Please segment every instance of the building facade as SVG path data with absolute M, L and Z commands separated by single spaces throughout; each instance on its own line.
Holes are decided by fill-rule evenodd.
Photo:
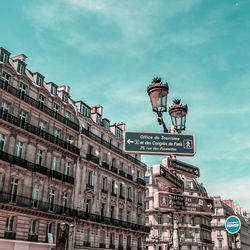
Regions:
M 52 82 L 45 82 L 44 77 L 41 73 L 34 73 L 27 69 L 26 58 L 23 54 L 10 58 L 10 54 L 5 48 L 0 48 L 0 189 L 0 244 L 2 249 L 65 249 L 143 249 L 148 228 L 144 226 L 145 216 L 143 204 L 145 193 L 145 183 L 144 178 L 146 167 L 140 160 L 140 156 L 126 155 L 122 150 L 122 135 L 125 128 L 125 124 L 110 124 L 108 119 L 102 119 L 102 106 L 91 108 L 82 101 L 76 102 L 70 98 L 70 88 L 66 86 L 58 86 Z
M 212 238 L 214 242 L 214 249 L 218 250 L 229 249 L 240 249 L 245 250 L 250 249 L 249 230 L 249 226 L 243 216 L 243 210 L 236 204 L 231 200 L 222 200 L 220 196 L 214 197 L 215 213 L 212 218 Z M 241 224 L 241 229 L 234 239 L 233 235 L 227 232 L 225 228 L 225 224 L 226 220 L 230 216 L 236 216 L 240 218 Z
M 165 250 L 172 249 L 174 236 L 173 237 L 174 227 L 178 227 L 178 234 L 177 236 L 179 244 L 179 249 L 184 250 L 213 250 L 213 244 L 211 236 L 211 216 L 205 215 L 199 215 L 199 214 L 186 211 L 172 212 L 164 212 L 154 207 L 155 201 L 155 195 L 159 191 L 157 182 L 152 173 L 152 168 L 147 170 L 146 175 L 146 199 L 145 203 L 146 209 L 146 225 L 151 227 L 150 233 L 146 240 L 146 249 L 151 250 Z M 207 193 L 204 187 L 194 179 L 182 175 L 178 175 L 184 182 L 184 190 L 183 195 L 207 197 Z M 177 225 L 174 224 L 176 219 Z

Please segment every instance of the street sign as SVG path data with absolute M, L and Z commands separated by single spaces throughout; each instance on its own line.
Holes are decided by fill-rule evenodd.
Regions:
M 193 196 L 183 195 L 173 193 L 165 192 L 160 192 L 155 194 L 154 199 L 154 207 L 162 211 L 184 211 L 193 213 L 204 214 L 210 215 L 214 213 L 214 209 L 213 200 L 211 199 L 197 196 Z
M 228 232 L 228 233 L 233 234 L 234 234 L 238 233 L 241 227 L 241 223 L 240 219 L 236 216 L 231 216 L 227 218 L 225 225 L 225 227 Z
M 174 155 L 193 156 L 195 153 L 195 140 L 194 135 L 190 134 L 179 134 L 161 133 L 139 132 L 125 132 L 123 140 L 123 148 L 126 153 L 143 154 L 160 155 Z
M 173 174 L 166 169 L 161 165 L 158 165 L 153 167 L 153 173 L 154 177 L 161 181 L 162 182 L 166 183 L 168 186 L 173 187 L 173 186 L 182 189 L 180 190 L 184 190 L 184 185 L 183 181 Z
M 168 167 L 172 168 L 177 172 L 184 175 L 188 176 L 192 178 L 196 178 L 200 177 L 200 173 L 199 168 L 196 167 L 186 163 L 180 161 L 175 159 L 172 159 L 168 158 Z

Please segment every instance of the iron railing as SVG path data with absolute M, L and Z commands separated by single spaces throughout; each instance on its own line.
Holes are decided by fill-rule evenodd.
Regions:
M 81 219 L 104 224 L 109 225 L 125 228 L 148 233 L 150 232 L 150 228 L 146 226 L 116 219 L 99 215 L 100 214 L 87 213 L 89 212 L 69 208 L 55 204 L 50 203 L 18 195 L 14 195 L 10 193 L 0 192 L 0 203 L 7 203 L 12 205 L 19 206 L 36 210 L 46 212 L 58 214 L 66 216 L 75 217 Z
M 7 230 L 4 234 L 4 238 L 7 239 L 16 239 L 16 232 L 7 232 Z
M 16 97 L 31 105 L 31 106 L 36 108 L 40 110 L 46 114 L 52 117 L 66 125 L 77 131 L 79 131 L 79 125 L 73 122 L 60 114 L 49 108 L 35 99 L 22 92 L 9 84 L 8 84 L 2 80 L 0 80 L 0 88 L 6 91 Z
M 106 169 L 109 170 L 109 164 L 105 162 L 102 162 L 101 166 Z
M 30 171 L 40 173 L 49 177 L 55 178 L 62 181 L 67 182 L 71 184 L 74 184 L 74 177 L 66 175 L 54 170 L 46 168 L 46 167 L 33 163 L 21 158 L 10 154 L 1 150 L 0 151 L 0 160 L 2 160 L 8 162 L 8 163 L 17 165 L 26 169 Z
M 205 224 L 200 224 L 200 228 L 207 229 L 208 230 L 212 230 L 212 227 Z
M 87 158 L 86 156 L 87 160 L 89 160 L 97 164 L 99 164 L 99 158 L 96 156 L 91 154 L 87 154 Z
M 134 163 L 142 167 L 146 168 L 146 164 L 143 163 L 134 157 L 130 155 L 124 153 L 122 150 L 108 142 L 104 140 L 100 137 L 96 135 L 88 130 L 84 128 L 82 129 L 82 133 L 92 139 L 110 149 L 114 152 L 129 160 Z
M 1 108 L 0 110 L 0 119 L 2 119 L 16 126 L 26 130 L 27 131 L 48 141 L 55 144 L 72 152 L 79 155 L 80 151 L 77 147 L 73 145 L 68 142 L 61 139 L 33 125 L 10 114 L 6 111 L 3 111 Z

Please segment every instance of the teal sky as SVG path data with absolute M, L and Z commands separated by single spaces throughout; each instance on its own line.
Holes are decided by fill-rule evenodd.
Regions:
M 82 100 L 91 106 L 101 104 L 104 108 L 104 115 L 113 123 L 122 121 L 126 123 L 127 131 L 161 132 L 162 128 L 158 125 L 145 89 L 154 76 L 160 76 L 169 83 L 170 92 L 168 99 L 169 106 L 174 98 L 181 98 L 183 104 L 188 104 L 187 128 L 186 133 L 195 133 L 198 153 L 193 157 L 178 157 L 178 159 L 199 167 L 202 173 L 199 181 L 203 183 L 210 195 L 220 195 L 225 199 L 233 199 L 246 210 L 250 211 L 250 87 L 250 0 L 165 0 L 143 1 L 128 0 L 124 1 L 106 0 L 63 0 L 59 1 L 33 0 L 2 0 L 1 4 L 0 27 L 1 32 L 0 45 L 11 52 L 12 56 L 23 53 L 28 56 L 27 62 L 29 70 L 42 73 L 47 81 L 52 81 L 59 85 L 65 84 L 71 86 L 71 97 L 75 100 Z M 142 156 L 143 161 L 149 166 L 160 163 L 162 156 Z M 169 116 L 165 114 L 166 123 L 170 126 Z

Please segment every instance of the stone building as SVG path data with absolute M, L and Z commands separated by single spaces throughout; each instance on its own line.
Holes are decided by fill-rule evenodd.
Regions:
M 145 189 L 144 177 L 146 166 L 140 160 L 139 156 L 125 155 L 122 149 L 122 135 L 125 128 L 124 124 L 115 124 L 111 126 L 108 119 L 102 118 L 102 106 L 91 108 L 82 101 L 74 102 L 70 96 L 70 88 L 66 86 L 58 86 L 52 82 L 45 82 L 43 74 L 37 72 L 33 73 L 26 66 L 26 56 L 22 54 L 11 58 L 7 50 L 0 48 L 0 195 L 0 241 L 1 249 L 51 249 L 56 247 L 60 249 L 105 249 L 142 249 L 148 229 L 143 225 L 145 218 L 143 205 Z
M 173 242 L 174 220 L 177 219 L 179 249 L 183 250 L 213 250 L 213 243 L 211 237 L 211 216 L 198 214 L 190 211 L 166 212 L 161 211 L 154 207 L 155 199 L 155 195 L 158 191 L 158 184 L 152 173 L 152 168 L 147 170 L 145 178 L 146 178 L 146 199 L 145 203 L 146 209 L 146 225 L 151 227 L 150 233 L 146 240 L 146 249 L 151 250 L 164 250 L 171 249 Z M 184 175 L 178 175 L 184 182 L 184 192 L 181 194 L 191 196 L 208 197 L 205 189 L 202 184 L 198 183 L 195 179 L 183 176 Z
M 218 250 L 227 249 L 240 249 L 245 250 L 250 249 L 249 230 L 249 226 L 243 216 L 243 210 L 236 204 L 231 200 L 222 200 L 220 196 L 214 197 L 215 212 L 212 218 L 212 239 L 214 242 L 214 249 Z M 232 235 L 227 232 L 225 228 L 225 223 L 227 218 L 233 215 L 238 216 L 241 222 L 241 230 L 237 235 L 235 240 Z

